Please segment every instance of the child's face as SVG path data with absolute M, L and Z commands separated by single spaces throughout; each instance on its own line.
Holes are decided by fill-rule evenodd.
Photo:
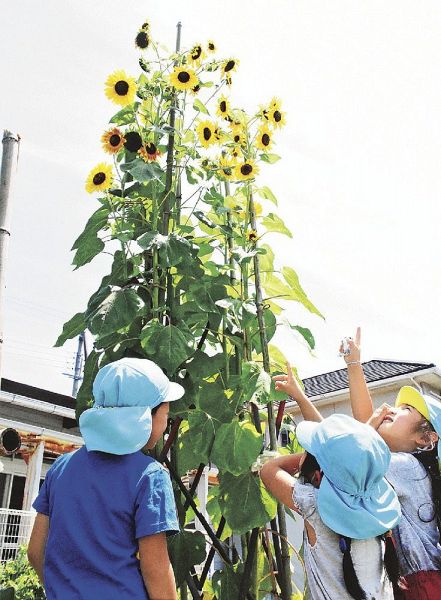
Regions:
M 168 417 L 169 411 L 169 403 L 164 401 L 159 407 L 155 414 L 152 417 L 152 432 L 146 446 L 147 449 L 152 449 L 163 434 L 167 426 Z
M 419 425 L 424 417 L 413 407 L 405 404 L 392 408 L 386 416 L 378 428 L 378 432 L 387 444 L 392 452 L 414 452 L 418 446 L 424 447 L 427 443 L 427 435 L 419 430 Z

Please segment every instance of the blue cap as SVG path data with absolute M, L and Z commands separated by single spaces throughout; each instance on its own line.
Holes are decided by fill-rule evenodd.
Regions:
M 163 402 L 170 402 L 182 398 L 185 389 L 180 385 L 170 381 L 158 365 L 147 359 L 123 358 L 105 366 L 99 370 L 93 384 L 94 406 L 82 413 L 79 420 L 80 429 L 88 450 L 96 450 L 119 455 L 130 454 L 140 450 L 147 442 L 152 432 L 152 419 L 151 410 Z
M 324 523 L 334 532 L 355 539 L 366 539 L 380 535 L 397 525 L 401 516 L 400 505 L 396 493 L 384 477 L 390 463 L 391 453 L 385 442 L 373 428 L 346 415 L 335 414 L 319 422 L 303 421 L 297 426 L 296 433 L 299 444 L 315 457 L 323 472 L 323 477 L 318 491 L 317 504 L 319 514 Z

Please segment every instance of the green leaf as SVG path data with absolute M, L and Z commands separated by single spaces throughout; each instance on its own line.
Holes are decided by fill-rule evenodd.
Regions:
M 243 398 L 243 402 L 254 402 L 258 404 L 264 404 L 268 402 L 270 393 L 271 379 L 270 375 L 256 362 L 251 361 L 242 363 L 242 372 L 241 379 Z
M 204 114 L 210 115 L 209 114 L 209 112 L 205 105 L 198 99 L 196 99 L 193 104 L 193 109 Z
M 276 232 L 281 234 L 286 235 L 291 238 L 293 237 L 291 232 L 285 225 L 282 219 L 273 213 L 270 213 L 262 219 L 262 225 L 270 232 Z
M 138 244 L 145 250 L 158 249 L 161 266 L 165 268 L 184 263 L 193 265 L 199 262 L 196 257 L 197 251 L 197 247 L 193 248 L 193 245 L 186 239 L 175 234 L 171 234 L 166 236 L 156 232 L 147 232 L 137 240 Z
M 174 325 L 169 325 L 162 328 L 159 332 L 156 338 L 156 349 L 154 355 L 155 362 L 165 370 L 170 377 L 176 370 L 194 351 L 194 336 L 190 333 L 184 332 Z
M 281 159 L 281 156 L 271 153 L 265 153 L 260 155 L 261 160 L 270 164 L 274 164 L 275 163 Z
M 59 347 L 63 345 L 67 340 L 76 337 L 86 329 L 86 325 L 84 313 L 76 313 L 72 318 L 63 325 L 63 329 L 55 344 L 55 347 Z
M 175 447 L 176 447 L 176 452 L 177 470 L 180 476 L 184 476 L 187 472 L 197 468 L 201 462 L 201 457 L 195 451 L 193 441 L 193 435 L 187 424 L 186 428 L 181 426 Z
M 164 173 L 160 166 L 156 162 L 150 163 L 146 163 L 141 159 L 136 159 L 132 161 L 121 165 L 121 170 L 125 172 L 129 172 L 136 180 L 142 183 L 154 180 L 158 182 L 163 186 L 162 178 Z
M 111 123 L 115 123 L 119 125 L 127 125 L 131 124 L 135 122 L 135 111 L 139 105 L 137 101 L 136 103 L 128 105 L 122 109 L 113 116 L 109 122 Z
M 205 536 L 200 532 L 181 531 L 179 534 L 169 537 L 167 541 L 168 545 L 168 549 L 175 576 L 177 586 L 180 586 L 185 580 L 186 576 L 194 565 L 199 565 L 205 560 L 206 554 L 206 543 Z
M 140 333 L 140 339 L 141 345 L 145 351 L 149 354 L 154 354 L 156 350 L 156 338 L 160 331 L 162 331 L 164 327 L 157 319 L 152 319 L 143 327 Z
M 73 258 L 72 263 L 75 267 L 74 271 L 75 270 L 80 267 L 88 263 L 106 247 L 103 241 L 95 235 L 95 236 L 90 235 L 83 239 L 80 245 Z
M 217 373 L 225 366 L 225 358 L 223 353 L 210 356 L 201 350 L 196 350 L 190 361 L 185 364 L 186 370 L 195 378 L 205 378 Z
M 295 325 L 290 325 L 291 329 L 298 331 L 302 336 L 308 344 L 312 351 L 315 347 L 315 340 L 311 331 L 307 328 L 302 327 L 298 325 L 294 326 Z
M 208 491 L 208 495 L 206 507 L 211 522 L 215 530 L 217 530 L 219 526 L 222 517 L 222 513 L 219 502 L 219 486 L 211 486 Z M 224 540 L 232 535 L 232 530 L 226 522 L 222 533 L 219 539 Z
M 249 469 L 261 451 L 263 442 L 263 436 L 256 431 L 255 427 L 251 423 L 235 419 L 232 423 L 222 424 L 217 431 L 211 454 L 211 459 L 219 469 L 238 475 Z
M 96 235 L 98 231 L 104 228 L 108 221 L 109 212 L 107 207 L 101 207 L 93 213 L 87 222 L 83 232 L 80 235 L 75 241 L 71 249 L 74 250 L 79 248 L 91 238 L 92 239 L 96 238 Z
M 91 316 L 89 326 L 90 331 L 94 334 L 102 336 L 119 330 L 124 327 L 129 325 L 136 316 L 143 305 L 142 300 L 133 289 L 122 289 L 112 292 L 98 307 Z
M 262 527 L 275 516 L 277 509 L 277 503 L 266 490 L 257 475 L 248 472 L 239 476 L 235 476 L 229 473 L 222 473 L 220 476 L 219 490 L 220 494 L 220 503 L 222 511 L 229 525 L 235 534 L 242 534 L 256 527 Z
M 243 568 L 237 573 L 232 566 L 225 564 L 222 569 L 217 571 L 213 574 L 212 581 L 213 589 L 216 595 L 216 600 L 230 600 L 239 598 L 240 585 Z M 239 566 L 244 567 L 241 563 Z
M 4 588 L 0 590 L 0 600 L 15 600 L 15 591 L 14 587 L 7 587 L 9 588 Z
M 269 187 L 265 186 L 256 189 L 257 193 L 263 198 L 267 199 L 277 206 L 278 204 L 277 198 L 275 196 Z
M 259 257 L 260 272 L 263 274 L 267 272 L 274 272 L 274 253 L 270 246 L 264 243 L 260 248 L 261 250 L 265 250 L 265 252 L 262 252 Z
M 234 408 L 231 402 L 228 398 L 219 378 L 214 382 L 202 382 L 202 384 L 199 392 L 197 405 L 199 409 L 205 412 L 219 423 L 229 423 L 233 420 L 235 413 Z
M 220 425 L 220 423 L 210 415 L 203 411 L 195 409 L 189 412 L 188 423 L 189 421 L 189 430 L 192 437 L 191 443 L 193 447 L 193 451 L 199 458 L 198 464 L 203 463 L 205 464 L 209 462 L 210 454 L 215 437 L 216 431 Z
M 288 267 L 284 267 L 282 271 L 283 277 L 290 287 L 292 291 L 292 299 L 297 301 L 301 303 L 306 308 L 311 312 L 323 318 L 324 318 L 320 312 L 312 303 L 308 298 L 301 286 L 299 280 L 297 273 L 292 268 Z
M 264 289 L 268 298 L 280 298 L 284 300 L 298 300 L 292 289 L 278 278 L 275 274 L 271 273 L 262 273 L 261 282 Z

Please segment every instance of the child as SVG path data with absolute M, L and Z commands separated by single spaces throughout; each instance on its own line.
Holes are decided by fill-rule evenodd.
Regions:
M 398 494 L 402 509 L 403 517 L 394 534 L 404 586 L 403 597 L 407 600 L 438 600 L 441 596 L 441 551 L 440 538 L 441 480 L 438 460 L 441 456 L 441 445 L 438 441 L 441 434 L 441 403 L 432 396 L 421 394 L 413 387 L 405 386 L 400 389 L 394 408 L 390 407 L 378 426 L 378 432 L 392 451 L 391 464 L 386 476 Z M 348 339 L 349 353 L 344 356 L 347 365 L 352 409 L 355 418 L 364 421 L 372 414 L 373 406 L 360 361 L 360 330 L 358 327 L 355 341 Z
M 169 403 L 182 397 L 184 390 L 180 385 L 169 381 L 157 364 L 145 359 L 124 358 L 100 368 L 93 385 L 94 406 L 80 416 L 80 428 L 86 446 L 58 458 L 49 471 L 34 505 L 37 514 L 28 549 L 29 560 L 44 583 L 47 600 L 173 600 L 177 598 L 174 577 L 167 551 L 166 532 L 177 532 L 179 527 L 169 473 L 157 462 L 140 450 L 152 449 L 166 429 Z
M 297 426 L 297 440 L 308 453 L 281 456 L 266 463 L 261 470 L 261 479 L 270 492 L 280 501 L 300 514 L 305 519 L 304 558 L 310 599 L 314 600 L 393 599 L 393 590 L 384 568 L 384 544 L 381 536 L 397 524 L 400 517 L 400 508 L 396 494 L 384 478 L 390 459 L 390 450 L 374 429 L 347 416 L 337 414 L 318 422 L 304 421 Z M 292 476 L 299 471 L 303 477 L 298 480 Z

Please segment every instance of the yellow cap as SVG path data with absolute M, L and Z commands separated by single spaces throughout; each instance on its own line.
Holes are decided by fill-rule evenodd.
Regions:
M 410 386 L 403 386 L 399 391 L 396 399 L 395 406 L 399 406 L 403 404 L 406 404 L 413 407 L 423 416 L 430 422 L 430 418 L 428 408 L 424 396 L 414 388 Z

